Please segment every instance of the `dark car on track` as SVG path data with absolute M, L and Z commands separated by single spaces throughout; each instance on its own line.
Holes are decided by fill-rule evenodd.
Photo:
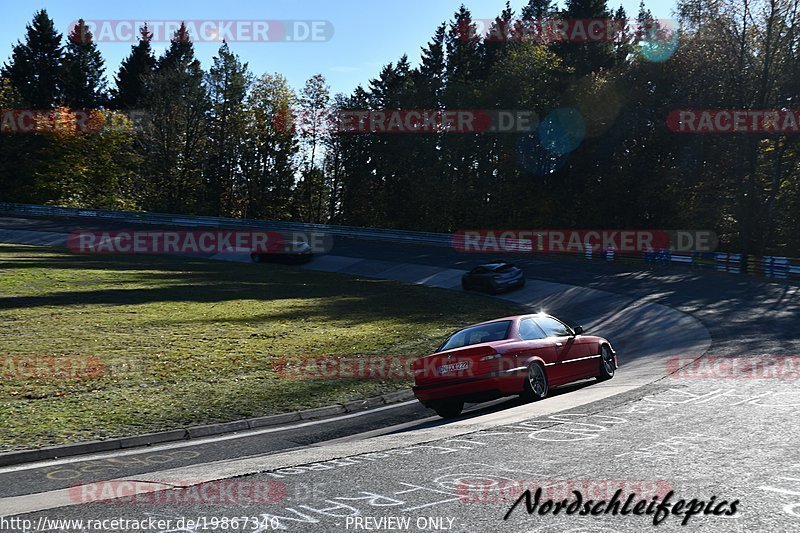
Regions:
M 463 274 L 462 279 L 462 288 L 465 290 L 483 290 L 495 293 L 522 287 L 525 285 L 525 279 L 523 271 L 514 265 L 505 261 L 500 260 L 482 264 Z
M 269 262 L 296 264 L 306 263 L 313 258 L 313 251 L 311 247 L 307 242 L 301 241 L 282 241 L 272 246 L 265 252 L 251 253 L 251 260 L 256 263 Z
M 608 340 L 601 337 L 585 335 L 581 326 L 571 327 L 564 322 L 550 315 L 540 313 L 502 318 L 466 327 L 452 334 L 439 348 L 436 353 L 417 359 L 414 363 L 415 386 L 412 391 L 424 406 L 434 409 L 443 418 L 458 416 L 461 412 L 465 402 L 482 402 L 506 396 L 519 395 L 528 402 L 545 398 L 551 388 L 589 378 L 604 380 L 612 378 L 617 367 L 617 356 Z

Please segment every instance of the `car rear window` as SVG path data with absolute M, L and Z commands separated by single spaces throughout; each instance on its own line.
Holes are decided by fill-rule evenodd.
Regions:
M 438 351 L 443 351 L 481 343 L 507 339 L 512 321 L 498 321 L 476 326 L 469 327 L 461 330 L 455 333 L 440 347 Z

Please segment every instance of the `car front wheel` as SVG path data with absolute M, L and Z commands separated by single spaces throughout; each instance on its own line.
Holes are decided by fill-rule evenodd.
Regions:
M 609 346 L 605 344 L 601 346 L 600 369 L 600 373 L 597 380 L 604 381 L 610 379 L 615 375 L 615 363 L 613 354 Z

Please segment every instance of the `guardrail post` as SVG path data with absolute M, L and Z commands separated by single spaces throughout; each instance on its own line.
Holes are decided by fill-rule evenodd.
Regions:
M 789 279 L 796 280 L 800 279 L 800 259 L 795 259 L 791 258 L 793 259 L 789 259 L 788 266 L 788 270 L 787 274 Z

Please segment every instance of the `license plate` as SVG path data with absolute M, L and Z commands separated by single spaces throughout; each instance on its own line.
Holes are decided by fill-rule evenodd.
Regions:
M 442 365 L 437 368 L 437 373 L 440 375 L 461 370 L 465 370 L 469 368 L 469 361 L 461 361 L 460 362 Z

